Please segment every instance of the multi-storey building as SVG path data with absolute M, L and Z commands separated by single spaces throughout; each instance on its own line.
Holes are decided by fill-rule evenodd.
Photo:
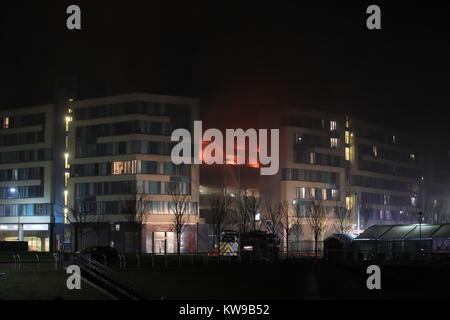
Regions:
M 327 210 L 332 211 L 335 206 L 341 206 L 345 198 L 345 175 L 344 132 L 345 116 L 339 115 L 327 114 L 311 110 L 295 108 L 284 108 L 281 112 L 281 117 L 275 118 L 278 122 L 266 123 L 271 128 L 280 128 L 280 169 L 277 175 L 261 177 L 261 189 L 262 197 L 270 197 L 273 203 L 284 202 L 292 206 L 292 225 L 300 227 L 293 230 L 300 230 L 302 239 L 312 239 L 311 229 L 307 224 L 308 209 L 313 201 L 320 202 L 321 206 Z M 291 237 L 300 237 L 294 231 Z M 332 222 L 326 221 L 330 226 Z M 292 239 L 292 243 L 298 242 Z M 330 228 L 329 232 L 335 231 Z M 296 250 L 295 245 L 292 249 Z
M 0 111 L 0 241 L 27 241 L 31 251 L 40 251 L 59 250 L 62 242 L 62 231 L 59 227 L 62 223 L 62 211 L 61 200 L 63 195 L 56 170 L 59 161 L 55 149 L 58 144 L 55 131 L 63 121 L 58 122 L 58 113 L 54 104 L 27 108 Z
M 198 104 L 197 99 L 145 94 L 125 95 L 70 102 L 68 109 L 68 144 L 66 169 L 69 176 L 67 183 L 66 216 L 68 221 L 76 219 L 74 211 L 86 211 L 88 218 L 87 225 L 92 227 L 84 233 L 91 233 L 84 240 L 83 247 L 100 243 L 108 244 L 123 252 L 134 251 L 136 233 L 142 236 L 137 246 L 142 246 L 144 252 L 165 253 L 176 253 L 176 241 L 174 231 L 172 227 L 173 217 L 174 194 L 171 190 L 175 185 L 178 193 L 190 195 L 185 200 L 189 202 L 188 214 L 185 221 L 187 226 L 183 234 L 181 251 L 192 251 L 195 244 L 195 225 L 198 221 L 199 177 L 198 165 L 173 165 L 170 154 L 173 144 L 170 137 L 173 130 L 180 128 L 191 130 L 194 120 L 198 120 Z M 133 221 L 137 217 L 125 215 L 126 205 L 130 204 L 135 211 L 144 209 L 148 214 L 145 220 Z M 144 229 L 137 231 L 131 227 L 137 222 L 144 223 Z M 108 226 L 105 230 L 97 230 L 96 226 L 102 222 L 107 222 Z M 138 201 L 140 205 L 132 205 Z
M 420 209 L 423 194 L 421 188 L 423 180 L 423 158 L 420 140 L 416 137 L 365 122 L 360 120 L 347 118 L 345 132 L 347 171 L 347 204 L 353 207 L 360 228 L 366 228 L 371 225 L 376 224 L 409 223 L 417 221 L 417 214 Z

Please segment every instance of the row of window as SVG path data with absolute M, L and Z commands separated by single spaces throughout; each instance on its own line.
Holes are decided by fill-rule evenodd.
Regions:
M 340 167 L 344 167 L 344 158 L 341 156 L 329 154 L 325 154 L 313 152 L 306 148 L 302 148 L 294 150 L 294 162 L 299 163 L 313 164 L 327 166 Z
M 338 173 L 322 171 L 318 171 L 302 169 L 298 169 L 284 168 L 282 171 L 282 179 L 285 180 L 302 181 L 321 182 L 335 184 L 339 184 L 339 175 Z
M 295 136 L 295 144 L 307 147 L 336 148 L 337 148 L 341 145 L 337 136 L 328 137 L 326 136 L 319 136 L 307 134 L 300 133 L 296 133 Z
M 310 117 L 306 116 L 294 116 L 288 115 L 290 116 L 283 116 L 282 124 L 286 126 L 290 126 L 320 130 L 337 130 L 337 121 L 328 121 L 323 119 Z
M 401 161 L 405 162 L 414 163 L 417 161 L 417 154 L 403 151 L 395 150 L 389 148 L 385 148 L 378 146 L 374 146 L 360 143 L 358 146 L 360 155 L 364 155 L 373 157 L 377 157 L 391 160 L 396 161 Z
M 2 204 L 4 205 L 0 205 L 0 217 L 19 216 L 17 215 L 24 216 L 51 216 L 53 212 L 53 204 L 14 204 L 8 205 Z
M 296 199 L 307 200 L 329 200 L 338 201 L 340 200 L 340 196 L 339 189 L 316 188 L 302 187 L 295 187 L 295 193 Z
M 377 131 L 370 129 L 366 127 L 356 125 L 354 128 L 355 133 L 356 131 L 358 137 L 363 138 L 368 140 L 377 141 L 385 144 L 389 144 L 401 146 L 409 148 L 417 148 L 418 144 L 415 140 L 403 135 L 401 136 L 394 135 L 381 131 Z
M 74 109 L 75 120 L 85 120 L 109 117 L 114 117 L 126 115 L 138 114 L 160 116 L 168 116 L 172 118 L 171 121 L 175 126 L 177 128 L 189 128 L 191 120 L 190 113 L 190 105 L 185 105 L 153 102 L 141 101 L 133 101 L 135 102 L 116 103 L 116 104 L 78 108 Z M 178 123 L 173 123 L 179 121 L 184 122 L 188 126 L 179 126 Z
M 135 204 L 133 203 L 126 203 L 129 201 L 98 201 L 93 201 L 89 202 L 79 202 L 80 207 L 85 208 L 84 211 L 89 214 L 96 214 L 103 215 L 101 214 L 119 215 L 128 212 L 128 208 L 135 206 L 146 212 L 150 214 L 173 214 L 173 209 L 175 205 L 175 202 L 156 201 L 147 201 L 140 203 Z M 188 202 L 186 210 L 186 214 L 191 214 L 196 215 L 198 206 L 197 202 Z
M 353 175 L 351 178 L 351 184 L 354 186 L 359 186 L 364 187 L 381 189 L 402 191 L 411 192 L 417 192 L 418 188 L 417 184 L 401 181 L 384 179 L 380 178 L 370 177 L 365 176 Z
M 14 181 L 31 180 L 42 179 L 44 176 L 44 167 L 37 167 L 33 168 L 22 168 L 4 169 L 0 170 L 0 181 Z
M 421 173 L 419 169 L 409 167 L 399 166 L 372 161 L 364 160 L 359 160 L 359 169 L 361 170 L 368 171 L 385 174 L 394 175 L 405 177 L 416 178 L 420 177 Z
M 82 198 L 99 196 L 104 195 L 116 195 L 139 194 L 169 194 L 172 192 L 183 194 L 190 194 L 190 181 L 186 177 L 185 180 L 179 181 L 168 181 L 164 182 L 158 181 L 125 181 L 103 182 L 79 183 L 75 185 L 75 192 L 76 198 Z
M 45 113 L 39 113 L 37 114 L 32 114 L 22 115 L 3 117 L 0 118 L 0 128 L 6 129 L 11 128 L 17 128 L 31 126 L 41 125 L 45 125 Z
M 129 160 L 127 161 L 119 161 L 104 163 L 95 163 L 75 165 L 71 167 L 73 176 L 79 177 L 88 176 L 99 176 L 131 174 L 161 174 L 179 176 L 177 175 L 190 177 L 191 165 L 175 165 L 170 162 L 142 161 L 140 160 Z
M 129 154 L 145 154 L 166 155 L 170 155 L 172 143 L 166 142 L 144 141 L 126 141 L 124 142 L 116 142 L 97 144 L 93 143 L 91 144 L 77 143 L 76 156 L 77 158 L 88 157 L 107 156 Z
M 5 152 L 0 152 L 0 164 L 14 163 L 23 162 L 27 162 L 46 161 L 53 160 L 53 149 L 48 148 L 50 149 L 28 150 L 17 151 Z
M 44 187 L 41 185 L 36 185 L 32 186 L 22 186 L 16 187 L 16 192 L 12 193 L 10 189 L 10 187 L 0 187 L 0 199 L 5 199 L 22 198 L 20 199 L 29 198 L 36 198 L 43 197 L 44 195 Z
M 20 133 L 5 135 L 0 135 L 0 147 L 4 147 L 20 145 L 40 143 L 44 142 L 44 135 L 43 131 L 39 131 L 41 132 L 30 132 Z
M 89 126 L 77 127 L 76 132 L 76 137 L 83 139 L 91 139 L 99 137 L 103 137 L 120 135 L 133 134 L 162 135 L 170 135 L 172 131 L 171 124 L 166 122 L 156 122 L 136 120 L 134 121 L 111 123 L 95 125 Z
M 417 197 L 408 197 L 396 195 L 383 194 L 373 193 L 361 192 L 361 203 L 369 204 L 382 205 L 392 205 L 397 206 L 408 207 L 417 205 Z

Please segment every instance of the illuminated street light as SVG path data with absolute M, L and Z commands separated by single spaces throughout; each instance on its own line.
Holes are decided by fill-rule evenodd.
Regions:
M 18 231 L 18 241 L 23 241 L 23 237 L 21 233 L 20 222 L 20 204 L 18 204 L 18 219 L 17 223 Z M 18 188 L 12 187 L 9 190 L 11 194 L 13 194 L 17 193 L 18 199 L 22 198 L 21 197 L 20 193 L 18 190 Z

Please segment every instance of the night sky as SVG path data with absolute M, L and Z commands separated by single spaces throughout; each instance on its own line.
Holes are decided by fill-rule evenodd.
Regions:
M 314 6 L 293 2 L 207 1 L 160 2 L 154 1 L 0 1 L 1 64 L 0 107 L 7 108 L 51 103 L 53 86 L 62 79 L 76 78 L 79 99 L 106 95 L 139 92 L 192 96 L 201 98 L 202 114 L 213 125 L 249 126 L 255 113 L 289 104 L 338 112 L 345 112 L 392 127 L 422 134 L 433 130 L 450 136 L 445 113 L 450 106 L 448 77 L 450 58 L 448 26 L 450 12 L 448 2 L 440 1 L 425 2 L 421 5 L 405 1 L 375 2 L 326 2 L 314 1 Z M 66 7 L 71 4 L 80 5 L 82 12 L 82 31 L 66 30 Z M 366 7 L 377 3 L 382 9 L 382 30 L 371 31 L 366 28 Z

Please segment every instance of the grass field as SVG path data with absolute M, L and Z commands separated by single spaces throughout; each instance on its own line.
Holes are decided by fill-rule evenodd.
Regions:
M 55 271 L 51 269 L 54 266 L 42 265 L 38 271 L 35 265 L 27 265 L 23 264 L 20 271 L 15 269 L 13 264 L 0 264 L 0 273 L 7 273 L 0 278 L 0 300 L 52 300 L 56 299 L 73 300 L 103 300 L 109 298 L 83 281 L 81 285 L 81 290 L 68 290 L 66 286 L 66 281 L 68 276 L 63 270 Z

